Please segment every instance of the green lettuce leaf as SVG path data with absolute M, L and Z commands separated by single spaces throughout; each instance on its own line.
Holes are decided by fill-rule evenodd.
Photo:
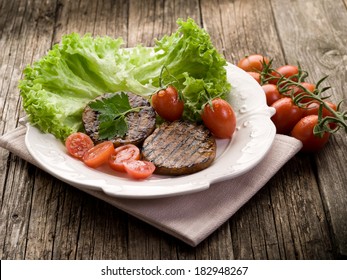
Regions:
M 94 38 L 89 34 L 82 36 L 76 33 L 65 35 L 60 44 L 55 45 L 44 57 L 25 68 L 24 77 L 19 83 L 19 87 L 23 102 L 23 106 L 29 118 L 30 123 L 38 127 L 41 131 L 49 133 L 62 140 L 72 133 L 78 131 L 83 131 L 82 120 L 82 112 L 87 103 L 99 95 L 110 92 L 129 91 L 148 98 L 160 88 L 160 74 L 164 65 L 168 71 L 163 71 L 162 80 L 166 83 L 172 83 L 178 88 L 185 104 L 184 118 L 194 121 L 201 121 L 200 115 L 203 105 L 211 98 L 218 96 L 225 98 L 230 91 L 230 85 L 227 80 L 225 66 L 226 62 L 212 44 L 209 34 L 191 19 L 185 21 L 178 19 L 178 30 L 170 36 L 166 35 L 161 40 L 156 40 L 154 48 L 147 48 L 140 45 L 132 49 L 123 48 L 123 42 L 121 38 L 114 39 L 106 36 Z

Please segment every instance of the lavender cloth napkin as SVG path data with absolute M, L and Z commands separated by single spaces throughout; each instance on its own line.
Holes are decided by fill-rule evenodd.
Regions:
M 268 182 L 273 175 L 292 157 L 301 149 L 301 142 L 291 137 L 277 134 L 270 150 L 260 164 L 245 174 L 233 179 L 211 185 L 209 189 L 196 193 L 165 198 L 151 199 L 128 199 L 111 197 L 104 194 L 103 191 L 81 190 L 104 201 L 144 221 L 165 232 L 170 234 L 192 246 L 196 246 L 225 222 Z M 0 146 L 8 150 L 14 154 L 35 165 L 37 164 L 31 156 L 26 148 L 24 139 L 26 131 L 26 127 L 19 127 L 14 130 L 0 137 Z

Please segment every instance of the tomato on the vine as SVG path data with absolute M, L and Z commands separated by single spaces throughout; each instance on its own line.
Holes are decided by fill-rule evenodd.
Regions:
M 179 97 L 177 90 L 174 86 L 170 85 L 167 88 L 159 90 L 159 91 L 152 95 L 151 99 L 153 107 L 160 117 L 168 121 L 172 121 L 179 120 L 183 113 L 184 107 L 184 103 Z
M 70 155 L 79 159 L 81 159 L 88 150 L 94 146 L 93 142 L 89 136 L 81 132 L 75 132 L 68 136 L 66 140 L 65 139 L 65 144 L 66 148 Z
M 246 56 L 239 61 L 237 65 L 240 68 L 247 72 L 259 72 L 263 70 L 263 63 L 267 64 L 269 63 L 269 59 L 259 54 L 251 54 L 253 55 Z
M 109 164 L 111 168 L 117 171 L 121 172 L 125 172 L 124 163 L 125 162 L 131 160 L 139 160 L 140 158 L 140 149 L 136 146 L 132 144 L 125 144 L 127 145 L 120 146 L 115 149 L 115 154 L 111 155 L 108 161 Z
M 205 105 L 201 116 L 204 124 L 212 133 L 215 137 L 220 138 L 231 138 L 236 128 L 236 116 L 233 109 L 230 104 L 226 101 L 220 98 L 215 98 L 209 103 Z
M 261 74 L 257 72 L 246 72 L 253 77 L 260 85 L 261 82 Z
M 272 84 L 263 84 L 262 87 L 265 93 L 267 105 L 270 106 L 276 101 L 282 98 L 283 97 L 280 93 L 276 85 Z
M 311 103 L 310 103 L 305 107 L 303 111 L 305 116 L 310 115 L 318 115 L 319 107 L 319 102 L 313 102 Z M 337 109 L 337 105 L 329 101 L 324 101 L 332 110 L 336 111 Z M 333 114 L 327 109 L 323 107 L 322 114 L 323 117 L 329 116 L 333 116 Z
M 272 104 L 271 107 L 275 108 L 276 109 L 276 113 L 271 118 L 276 127 L 277 133 L 282 134 L 289 134 L 290 132 L 298 121 L 302 118 L 303 114 L 303 109 L 302 109 L 295 105 L 290 97 L 283 97 Z
M 288 85 L 286 88 L 286 94 L 291 95 L 292 95 L 295 97 L 300 94 L 303 94 L 303 96 L 307 96 L 308 97 L 304 97 L 299 101 L 305 103 L 313 99 L 309 97 L 311 96 L 303 89 L 305 89 L 310 92 L 313 93 L 316 87 L 315 84 L 310 83 L 306 82 L 301 82 L 300 84 L 303 88 L 299 87 L 301 86 L 292 85 Z
M 113 153 L 114 155 L 114 146 L 112 142 L 110 141 L 106 141 L 96 145 L 87 151 L 84 155 L 82 159 L 85 164 L 90 167 L 96 168 L 107 162 L 109 158 Z
M 272 84 L 277 84 L 280 79 L 282 76 L 288 79 L 290 78 L 291 80 L 296 81 L 298 80 L 296 76 L 294 75 L 298 75 L 299 71 L 299 69 L 297 66 L 293 65 L 283 65 L 271 73 L 272 78 L 271 79 L 270 78 L 268 82 Z
M 319 107 L 320 106 L 319 102 L 311 102 L 313 103 L 309 103 L 303 110 L 304 116 L 313 115 L 318 115 Z M 323 107 L 322 112 L 322 116 L 323 118 L 328 116 L 332 117 L 334 116 L 332 112 L 331 112 L 327 109 Z M 337 111 L 337 105 L 329 101 L 324 101 L 333 111 Z M 329 125 L 331 129 L 335 129 L 337 126 L 337 124 L 333 122 L 332 121 Z
M 329 139 L 330 133 L 326 132 L 323 135 L 323 137 L 315 136 L 313 132 L 313 130 L 315 126 L 318 122 L 318 116 L 316 115 L 308 115 L 303 118 L 296 124 L 291 132 L 291 135 L 302 142 L 303 146 L 301 151 L 306 152 L 316 152 L 320 150 L 328 141 Z

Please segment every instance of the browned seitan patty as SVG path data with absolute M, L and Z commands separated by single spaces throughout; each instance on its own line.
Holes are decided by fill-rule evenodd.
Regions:
M 145 98 L 131 93 L 127 93 L 129 98 L 129 103 L 133 108 L 138 107 L 144 107 L 138 112 L 132 112 L 126 115 L 126 119 L 128 126 L 128 131 L 124 137 L 116 137 L 111 140 L 116 147 L 121 145 L 128 144 L 141 145 L 145 138 L 149 136 L 154 130 L 156 125 L 156 114 L 153 108 Z M 82 117 L 84 127 L 86 132 L 96 144 L 103 141 L 99 139 L 99 135 L 98 133 L 99 129 L 98 112 L 92 109 L 87 105 L 84 110 Z M 106 98 L 110 94 L 106 94 L 96 98 L 99 99 Z
M 181 121 L 177 121 L 170 123 L 164 123 L 161 125 L 144 141 L 142 149 L 142 155 L 144 160 L 151 161 L 156 167 L 155 174 L 170 175 L 182 175 L 194 173 L 204 169 L 211 165 L 216 155 L 216 142 L 209 130 L 202 125 L 197 125 L 193 123 Z

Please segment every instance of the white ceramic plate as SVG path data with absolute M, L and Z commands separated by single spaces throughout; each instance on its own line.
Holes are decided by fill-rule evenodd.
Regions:
M 208 188 L 213 183 L 230 179 L 245 173 L 261 161 L 272 145 L 276 131 L 270 118 L 275 113 L 274 109 L 267 106 L 264 92 L 260 86 L 251 76 L 232 64 L 228 64 L 227 71 L 228 79 L 232 86 L 229 98 L 237 116 L 237 128 L 231 140 L 217 140 L 217 155 L 215 160 L 209 168 L 191 175 L 174 177 L 154 175 L 146 180 L 134 180 L 120 173 L 116 173 L 107 167 L 103 167 L 99 169 L 92 169 L 68 155 L 63 144 L 53 136 L 49 134 L 44 134 L 28 123 L 25 143 L 30 153 L 44 170 L 61 180 L 69 184 L 80 188 L 100 190 L 111 196 L 133 198 L 153 198 L 179 195 L 201 191 Z

